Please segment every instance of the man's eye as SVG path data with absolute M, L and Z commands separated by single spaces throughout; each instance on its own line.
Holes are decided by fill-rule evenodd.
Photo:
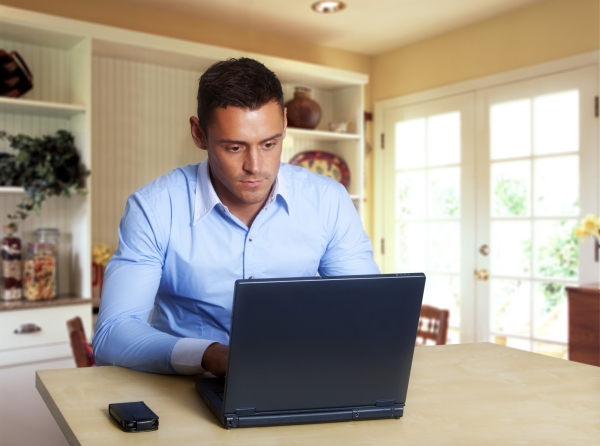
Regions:
M 237 152 L 241 150 L 240 146 L 231 146 L 227 148 L 229 149 L 228 150 L 232 152 Z
M 272 148 L 277 144 L 274 142 L 268 142 L 264 144 L 264 147 L 268 149 Z

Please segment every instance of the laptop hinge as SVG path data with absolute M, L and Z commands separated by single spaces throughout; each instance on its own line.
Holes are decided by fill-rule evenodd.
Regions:
M 240 408 L 242 409 L 237 409 L 235 410 L 235 414 L 239 416 L 250 415 L 256 414 L 255 413 L 255 408 Z
M 376 402 L 376 406 L 379 407 L 388 406 L 392 406 L 395 404 L 395 400 L 393 399 L 389 399 L 391 400 L 377 400 Z

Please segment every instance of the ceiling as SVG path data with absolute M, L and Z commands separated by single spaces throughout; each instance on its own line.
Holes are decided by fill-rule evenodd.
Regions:
M 316 0 L 121 0 L 126 2 L 194 17 L 208 21 L 242 27 L 368 55 L 374 55 L 502 14 L 543 0 L 345 0 L 346 10 L 333 14 L 318 14 L 312 11 L 311 4 Z

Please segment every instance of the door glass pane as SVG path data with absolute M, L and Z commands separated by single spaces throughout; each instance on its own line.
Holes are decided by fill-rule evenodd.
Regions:
M 515 101 L 500 103 L 492 105 L 490 111 L 490 158 L 494 160 L 527 156 L 531 154 L 531 103 L 530 99 L 524 99 Z
M 415 119 L 396 123 L 395 128 L 395 156 L 396 170 L 401 169 L 419 167 L 425 166 L 425 119 Z
M 396 224 L 396 270 L 406 272 L 418 272 L 426 270 L 426 250 L 422 248 L 426 239 L 426 224 L 422 223 L 412 223 L 401 221 Z
M 461 135 L 460 134 L 460 112 L 453 112 L 445 114 L 437 115 L 428 118 L 427 131 L 428 165 L 435 166 L 453 164 L 459 164 L 461 159 L 460 142 Z
M 568 303 L 564 284 L 552 282 L 538 282 L 534 288 L 534 305 L 535 317 L 534 336 L 549 340 L 553 340 L 561 342 L 567 342 L 568 336 Z
M 531 347 L 531 341 L 529 340 L 517 338 L 501 335 L 494 335 L 490 337 L 490 341 L 500 345 L 502 345 L 522 350 L 530 351 Z
M 460 327 L 460 275 L 438 274 L 429 274 L 427 277 L 426 291 L 423 300 L 424 304 L 428 304 L 436 307 L 449 310 L 450 315 L 449 326 Z M 449 330 L 448 335 L 447 343 L 458 343 L 460 338 L 458 330 Z
M 579 245 L 578 239 L 573 234 L 577 221 L 573 220 L 553 221 L 544 221 L 535 221 L 534 226 L 535 252 L 534 258 L 535 272 L 535 276 L 544 278 L 577 279 L 578 275 L 578 267 Z
M 530 308 L 531 304 L 530 295 L 530 281 L 522 280 L 513 280 L 491 279 L 490 284 L 491 299 L 490 303 L 492 324 L 491 331 L 497 333 L 524 335 L 528 336 L 530 333 Z
M 456 326 L 460 326 L 460 293 L 460 278 L 458 275 L 440 274 L 430 274 L 427 278 L 426 294 L 424 299 L 424 303 L 446 309 L 450 310 L 450 325 Z
M 531 223 L 528 221 L 497 221 L 491 223 L 491 239 L 493 248 L 490 252 L 490 261 L 491 271 L 494 275 L 505 276 L 515 276 L 519 277 L 528 276 L 531 271 L 531 244 L 530 240 L 531 232 Z
M 534 215 L 539 216 L 579 216 L 579 157 L 575 155 L 571 156 L 564 156 L 536 159 L 534 162 Z
M 429 224 L 428 263 L 428 269 L 437 272 L 449 272 L 460 273 L 460 223 L 458 222 L 433 222 Z
M 578 90 L 573 90 L 536 97 L 534 101 L 534 151 L 535 155 L 578 151 L 579 145 L 579 94 Z
M 491 203 L 492 217 L 511 217 L 526 216 L 530 215 L 530 191 L 531 161 L 521 161 L 494 163 L 491 166 Z
M 539 342 L 535 342 L 533 350 L 534 352 L 562 359 L 568 359 L 568 346 L 566 345 L 555 344 Z
M 429 189 L 428 212 L 430 218 L 456 218 L 460 217 L 460 167 L 451 167 L 453 168 L 433 169 L 429 170 Z
M 396 174 L 396 197 L 395 210 L 397 219 L 408 218 L 425 218 L 425 207 L 426 203 L 425 196 L 425 171 L 410 171 L 408 172 L 401 172 Z

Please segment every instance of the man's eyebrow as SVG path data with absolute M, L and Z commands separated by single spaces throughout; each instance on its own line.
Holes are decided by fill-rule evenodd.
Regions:
M 222 139 L 217 141 L 217 144 L 238 144 L 242 145 L 247 143 L 246 141 L 236 140 Z M 263 140 L 258 143 L 264 143 L 271 140 L 279 138 L 283 136 L 283 133 L 278 133 Z

